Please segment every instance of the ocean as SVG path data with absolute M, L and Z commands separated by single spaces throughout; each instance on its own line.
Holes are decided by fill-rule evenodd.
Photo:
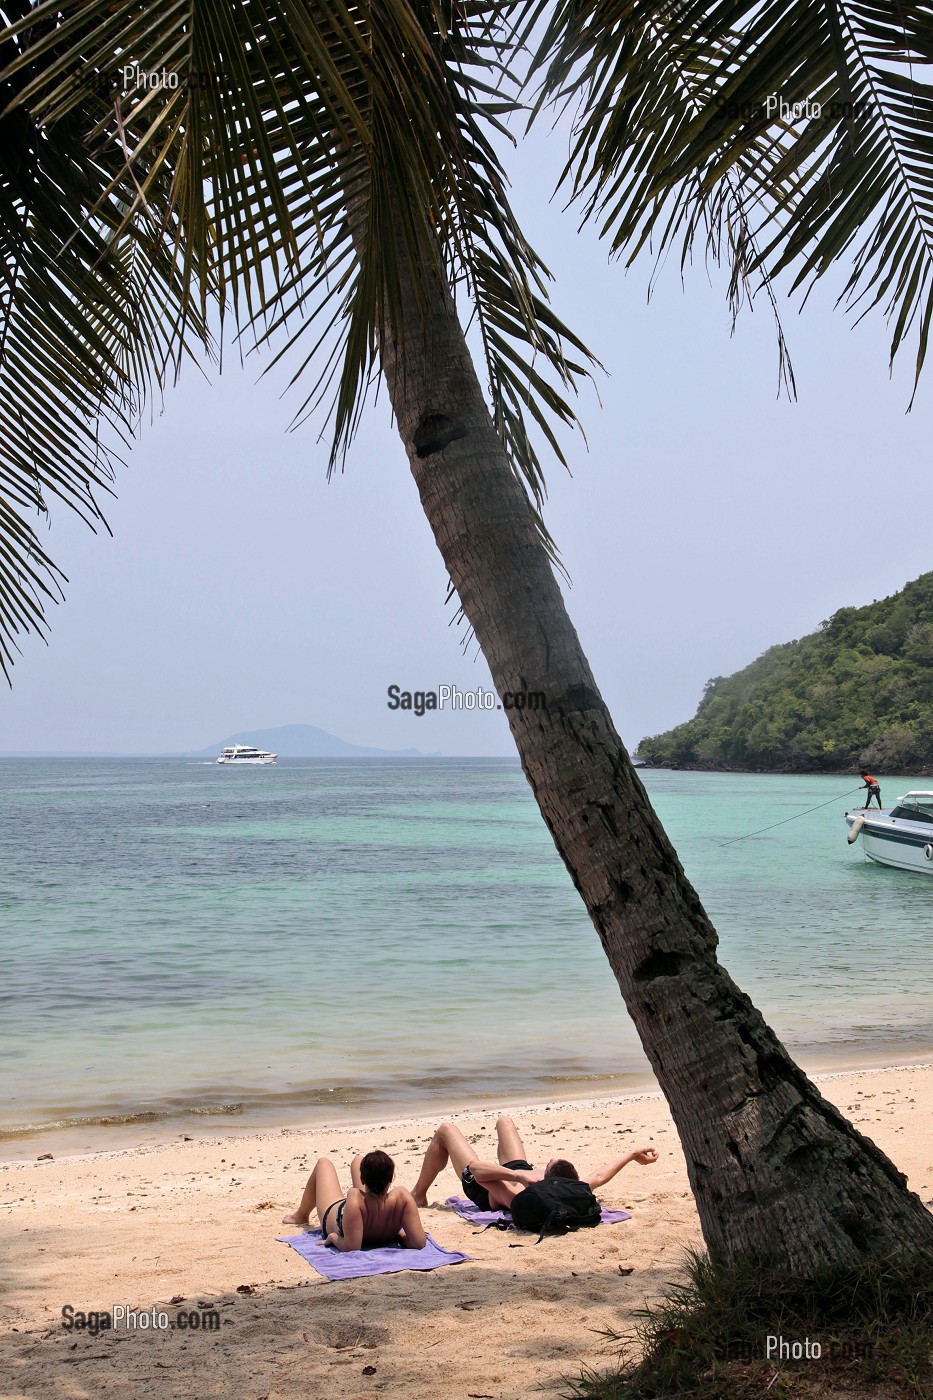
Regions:
M 649 1085 L 650 1072 L 592 927 L 538 813 L 515 760 L 282 760 L 274 767 L 233 768 L 185 759 L 132 760 L 0 759 L 0 1157 L 31 1155 L 46 1141 L 74 1151 L 168 1136 L 456 1108 L 467 1104 L 568 1097 Z M 868 864 L 846 843 L 842 811 L 860 802 L 848 778 L 645 772 L 642 780 L 719 931 L 721 960 L 808 1069 L 923 1059 L 933 1051 L 933 880 Z M 885 802 L 926 781 L 888 778 L 881 787 Z M 773 831 L 724 844 L 780 821 Z

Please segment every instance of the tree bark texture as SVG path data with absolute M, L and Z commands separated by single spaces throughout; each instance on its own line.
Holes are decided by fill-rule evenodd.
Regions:
M 821 1096 L 717 959 L 717 935 L 638 779 L 594 680 L 536 528 L 528 498 L 512 471 L 492 422 L 450 293 L 440 285 L 416 299 L 409 284 L 403 288 L 401 323 L 384 327 L 380 344 L 383 373 L 422 504 L 466 616 L 482 648 L 498 692 L 544 691 L 547 710 L 507 712 L 522 766 L 555 843 L 593 922 L 678 1129 L 707 1247 L 717 1262 L 754 1257 L 803 1275 L 826 1263 L 933 1251 L 933 1218 L 889 1159 Z

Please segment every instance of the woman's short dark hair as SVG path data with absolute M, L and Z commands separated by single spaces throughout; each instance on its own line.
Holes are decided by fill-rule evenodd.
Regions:
M 568 1179 L 578 1180 L 579 1179 L 577 1170 L 573 1164 L 565 1159 L 556 1159 L 546 1168 L 545 1175 L 549 1177 L 560 1177 Z
M 393 1159 L 381 1150 L 374 1150 L 365 1155 L 360 1162 L 360 1176 L 365 1186 L 376 1195 L 383 1195 L 393 1180 L 395 1173 L 395 1165 Z

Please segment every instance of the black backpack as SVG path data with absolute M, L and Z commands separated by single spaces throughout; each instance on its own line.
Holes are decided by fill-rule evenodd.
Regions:
M 539 1233 L 539 1241 L 546 1234 L 560 1234 L 583 1227 L 596 1227 L 601 1221 L 601 1208 L 590 1187 L 580 1180 L 553 1176 L 530 1185 L 513 1198 L 511 1205 L 512 1221 L 518 1229 Z

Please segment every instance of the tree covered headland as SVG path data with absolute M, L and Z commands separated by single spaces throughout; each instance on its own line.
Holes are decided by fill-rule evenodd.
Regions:
M 651 766 L 774 772 L 833 771 L 861 765 L 875 771 L 933 773 L 933 575 L 930 571 L 909 584 L 900 592 L 863 608 L 842 607 L 813 634 L 769 649 L 750 665 L 728 677 L 716 677 L 707 682 L 695 718 L 671 730 L 642 740 L 637 755 Z

